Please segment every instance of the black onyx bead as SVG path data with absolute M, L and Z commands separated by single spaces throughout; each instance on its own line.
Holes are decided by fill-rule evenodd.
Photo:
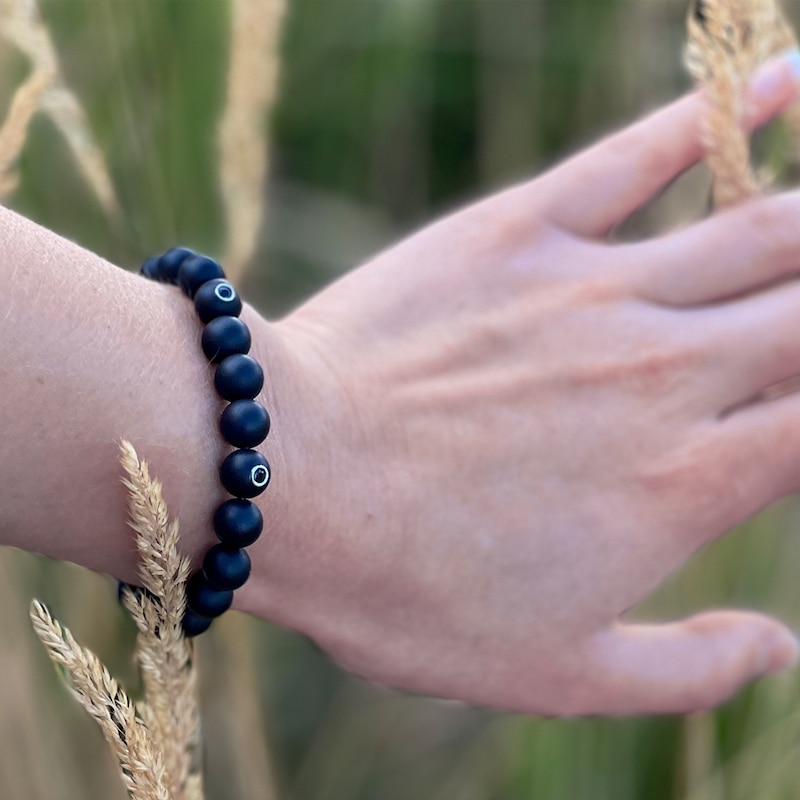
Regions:
M 206 256 L 195 255 L 183 261 L 178 271 L 178 282 L 182 290 L 188 297 L 193 298 L 198 289 L 206 282 L 218 278 L 225 278 L 224 270 L 218 262 Z
M 149 279 L 158 281 L 162 280 L 160 276 L 158 265 L 158 257 L 150 257 L 143 262 L 140 268 L 139 273 L 143 276 Z
M 212 619 L 194 612 L 191 608 L 187 608 L 182 621 L 182 627 L 185 636 L 189 638 L 196 636 L 206 631 L 212 623 Z
M 269 464 L 265 457 L 255 450 L 249 449 L 242 449 L 229 454 L 224 460 L 220 468 L 220 479 L 225 489 L 234 497 L 245 498 L 251 498 L 263 493 L 271 478 Z
M 269 415 L 264 406 L 252 399 L 235 400 L 225 408 L 221 415 L 219 426 L 223 438 L 231 445 L 241 448 L 252 448 L 264 441 L 268 434 L 270 427 L 270 420 Z
M 214 513 L 213 522 L 215 532 L 220 541 L 230 548 L 248 547 L 258 539 L 263 529 L 263 517 L 257 506 L 249 500 L 241 499 L 232 499 L 221 504 Z
M 207 323 L 216 317 L 225 316 L 231 316 L 238 317 L 242 309 L 242 301 L 232 285 L 226 279 L 218 278 L 206 282 L 198 288 L 194 295 L 195 308 L 202 322 Z
M 251 560 L 244 549 L 229 549 L 220 544 L 214 546 L 207 552 L 203 562 L 203 573 L 207 581 L 212 587 L 222 590 L 233 590 L 242 586 L 249 576 L 251 568 Z
M 210 321 L 203 330 L 201 340 L 202 347 L 206 356 L 211 362 L 216 363 L 234 354 L 245 354 L 249 351 L 251 344 L 251 338 L 249 330 L 245 324 L 237 318 L 232 316 L 220 316 Z
M 196 255 L 191 249 L 182 247 L 175 247 L 168 250 L 158 258 L 158 280 L 173 284 L 177 284 L 179 268 L 187 259 Z
M 231 606 L 233 598 L 233 591 L 229 589 L 218 590 L 209 584 L 201 571 L 192 577 L 187 586 L 187 601 L 190 609 L 200 615 L 211 618 L 217 617 L 224 613 Z
M 256 397 L 264 386 L 264 374 L 262 368 L 252 357 L 242 354 L 234 354 L 221 361 L 217 367 L 214 379 L 216 389 L 219 395 L 227 400 L 250 399 Z

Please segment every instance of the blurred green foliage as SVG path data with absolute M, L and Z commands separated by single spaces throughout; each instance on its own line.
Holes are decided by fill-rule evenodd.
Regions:
M 269 213 L 245 289 L 258 307 L 280 315 L 339 274 L 441 213 L 507 184 L 533 175 L 576 148 L 682 91 L 688 84 L 680 65 L 685 7 L 679 0 L 292 0 L 286 22 L 280 102 L 274 113 Z M 527 719 L 381 690 L 342 673 L 314 645 L 295 634 L 255 624 L 255 680 L 248 689 L 259 710 L 256 727 L 267 734 L 271 752 L 230 753 L 211 727 L 227 717 L 233 726 L 246 710 L 225 702 L 235 677 L 209 666 L 221 712 L 206 719 L 210 745 L 225 756 L 209 759 L 209 797 L 241 800 L 271 796 L 242 784 L 240 759 L 263 759 L 275 765 L 280 798 L 340 800 L 540 800 L 790 799 L 800 796 L 794 765 L 797 752 L 797 678 L 786 676 L 762 681 L 716 713 L 692 718 L 558 721 Z M 66 80 L 81 98 L 109 163 L 124 215 L 110 224 L 82 179 L 57 131 L 43 116 L 35 121 L 21 164 L 22 183 L 11 201 L 16 210 L 127 267 L 177 241 L 218 253 L 225 239 L 216 175 L 215 128 L 222 107 L 229 37 L 228 6 L 223 0 L 43 0 L 42 11 L 62 59 Z M 786 502 L 702 555 L 636 614 L 667 619 L 718 603 L 765 608 L 797 623 L 798 586 L 793 569 L 799 545 L 788 536 L 798 525 L 796 505 Z M 704 209 L 707 186 L 701 172 L 629 227 L 632 237 L 676 224 Z M 127 658 L 131 630 L 111 611 L 110 623 L 88 625 L 85 633 L 119 672 Z M 68 601 L 53 582 L 55 567 L 25 564 L 18 591 Z M 4 52 L 6 98 L 27 67 L 18 53 Z M 78 771 L 92 772 L 94 740 L 70 742 Z M 69 713 L 54 689 L 46 695 L 56 728 Z M 35 746 L 24 769 L 37 770 Z M 200 657 L 218 658 L 213 641 Z

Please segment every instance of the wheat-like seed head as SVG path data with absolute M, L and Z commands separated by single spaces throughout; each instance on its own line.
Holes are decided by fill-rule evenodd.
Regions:
M 179 530 L 178 522 L 169 520 L 160 482 L 151 477 L 146 462 L 140 461 L 131 443 L 123 439 L 120 444 L 121 463 L 126 476 L 122 481 L 129 491 L 129 523 L 136 533 L 140 560 L 140 580 L 146 591 L 135 591 L 125 587 L 123 601 L 138 627 L 137 657 L 142 673 L 147 703 L 142 712 L 164 757 L 170 789 L 176 800 L 189 800 L 188 790 L 198 736 L 199 716 L 196 701 L 196 675 L 193 667 L 191 646 L 182 633 L 181 622 L 185 609 L 185 587 L 190 571 L 190 563 L 178 552 Z M 192 779 L 197 784 L 199 774 Z
M 148 469 L 128 440 L 120 441 L 120 459 L 125 475 L 123 482 L 129 491 L 129 523 L 137 533 L 142 589 L 124 588 L 123 600 L 138 629 L 136 651 L 145 689 L 145 700 L 136 708 L 97 658 L 77 644 L 69 631 L 52 618 L 45 607 L 34 600 L 31 614 L 36 631 L 54 661 L 66 668 L 79 701 L 100 724 L 119 761 L 128 790 L 135 800 L 203 800 L 202 781 L 197 750 L 199 743 L 199 717 L 196 701 L 196 674 L 193 667 L 191 645 L 182 634 L 181 623 L 186 604 L 185 586 L 190 570 L 189 562 L 178 552 L 179 530 L 177 521 L 170 522 L 160 483 L 151 477 Z
M 34 600 L 31 606 L 31 617 L 35 631 L 55 663 L 62 666 L 69 678 L 73 692 L 80 703 L 98 723 L 105 737 L 119 761 L 124 783 L 133 800 L 173 800 L 166 784 L 166 772 L 162 756 L 141 719 L 138 718 L 133 703 L 93 653 L 79 646 L 68 629 L 56 622 L 43 604 Z
M 697 82 L 705 87 L 708 107 L 704 132 L 708 163 L 714 176 L 714 200 L 716 205 L 725 205 L 753 195 L 770 182 L 765 174 L 756 175 L 750 164 L 749 137 L 745 130 L 745 87 L 754 70 L 770 55 L 797 46 L 797 40 L 777 0 L 695 0 L 688 19 L 689 38 L 685 58 L 688 69 Z M 787 120 L 795 135 L 795 141 L 800 140 L 800 103 L 796 103 L 786 114 Z M 796 150 L 795 157 L 800 156 L 800 150 Z

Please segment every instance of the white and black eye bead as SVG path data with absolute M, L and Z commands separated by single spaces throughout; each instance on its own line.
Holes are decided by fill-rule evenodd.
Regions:
M 249 351 L 251 344 L 251 336 L 248 328 L 239 318 L 231 316 L 220 316 L 210 321 L 203 330 L 201 338 L 202 348 L 207 358 L 213 363 L 219 362 L 233 354 L 245 354 Z
M 262 533 L 263 527 L 263 517 L 257 506 L 249 500 L 236 498 L 223 502 L 215 511 L 213 519 L 214 530 L 220 542 L 230 548 L 239 548 L 246 547 L 254 543 Z
M 196 636 L 206 631 L 211 625 L 213 620 L 209 617 L 197 613 L 190 608 L 187 608 L 182 621 L 182 628 L 186 637 L 191 638 Z
M 264 406 L 252 399 L 242 399 L 230 403 L 221 414 L 219 427 L 223 437 L 229 444 L 241 448 L 252 448 L 263 442 L 269 433 L 270 425 L 270 417 Z
M 178 283 L 183 291 L 189 298 L 193 298 L 198 289 L 206 282 L 215 279 L 225 277 L 224 271 L 219 263 L 210 257 L 199 255 L 195 255 L 183 261 L 178 271 Z
M 178 280 L 178 271 L 183 262 L 197 254 L 189 248 L 179 247 L 175 247 L 168 250 L 158 258 L 158 280 L 172 284 L 176 284 Z
M 192 577 L 187 586 L 187 601 L 189 608 L 201 615 L 212 619 L 219 616 L 231 607 L 234 592 L 230 589 L 217 589 L 208 582 L 203 573 L 199 572 Z
M 220 590 L 236 590 L 246 582 L 251 570 L 251 561 L 245 549 L 230 549 L 220 544 L 214 546 L 207 552 L 203 562 L 203 573 L 208 583 L 213 587 Z
M 266 489 L 271 477 L 269 464 L 266 458 L 257 451 L 250 449 L 241 449 L 230 454 L 224 459 L 220 468 L 220 479 L 225 489 L 232 495 L 239 498 L 251 498 L 260 494 Z
M 230 402 L 240 399 L 251 399 L 256 397 L 264 386 L 264 374 L 262 368 L 252 357 L 242 354 L 234 354 L 221 361 L 217 367 L 214 379 L 216 389 L 219 395 Z
M 242 309 L 242 302 L 234 288 L 227 280 L 220 278 L 205 282 L 195 293 L 194 302 L 197 313 L 203 323 L 207 323 L 218 316 L 231 316 L 238 317 Z

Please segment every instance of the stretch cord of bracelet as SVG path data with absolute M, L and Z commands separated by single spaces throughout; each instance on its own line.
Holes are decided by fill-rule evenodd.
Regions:
M 140 274 L 155 281 L 178 285 L 193 302 L 202 324 L 201 346 L 206 358 L 216 366 L 214 381 L 216 391 L 228 403 L 220 417 L 219 428 L 224 440 L 236 449 L 223 460 L 218 472 L 222 485 L 232 497 L 217 508 L 213 516 L 213 527 L 219 542 L 206 553 L 200 570 L 191 577 L 187 585 L 187 609 L 182 623 L 185 636 L 192 637 L 206 631 L 214 619 L 230 607 L 234 591 L 245 583 L 250 574 L 251 562 L 245 548 L 257 540 L 263 529 L 261 510 L 250 500 L 265 491 L 272 473 L 267 459 L 254 449 L 265 440 L 271 427 L 268 411 L 255 399 L 263 387 L 264 375 L 261 366 L 249 355 L 251 336 L 248 328 L 239 318 L 242 308 L 242 301 L 217 261 L 179 246 L 147 260 L 141 265 Z

